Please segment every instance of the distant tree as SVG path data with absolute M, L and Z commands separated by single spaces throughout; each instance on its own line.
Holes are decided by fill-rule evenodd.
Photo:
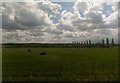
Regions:
M 83 41 L 81 41 L 81 46 L 83 46 Z
M 86 44 L 86 42 L 84 40 L 83 43 L 84 47 Z
M 114 45 L 114 39 L 112 37 L 112 41 L 111 44 Z
M 109 47 L 109 39 L 107 37 L 106 42 Z
M 104 47 L 104 39 L 102 39 L 102 44 Z
M 78 43 L 79 47 L 80 45 L 80 40 Z
M 86 42 L 87 47 L 89 43 L 87 39 Z
M 83 43 L 81 40 L 80 44 L 82 45 Z
M 89 40 L 89 46 L 91 46 L 91 40 Z

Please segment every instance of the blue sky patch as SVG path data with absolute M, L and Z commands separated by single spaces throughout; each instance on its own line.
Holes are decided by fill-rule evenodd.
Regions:
M 54 2 L 52 3 L 56 3 L 62 6 L 62 10 L 59 11 L 61 12 L 50 19 L 53 20 L 54 23 L 58 23 L 60 18 L 61 18 L 61 14 L 63 10 L 65 10 L 69 12 L 69 11 L 72 12 L 73 10 L 74 2 Z

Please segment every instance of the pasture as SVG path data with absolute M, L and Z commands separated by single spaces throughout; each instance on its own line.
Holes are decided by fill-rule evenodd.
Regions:
M 118 68 L 118 47 L 111 47 L 109 48 L 28 48 L 32 50 L 33 51 L 29 52 L 28 53 L 27 48 L 2 48 L 2 66 L 3 72 L 2 70 L 3 82 L 4 80 L 13 81 L 30 81 L 28 80 L 37 81 L 77 81 L 113 81 L 117 80 Z M 44 52 L 45 50 L 46 54 L 44 55 L 40 55 L 41 52 Z

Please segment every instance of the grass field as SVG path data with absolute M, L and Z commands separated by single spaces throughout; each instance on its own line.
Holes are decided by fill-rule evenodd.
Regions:
M 116 47 L 112 47 L 108 48 L 29 48 L 33 51 L 30 53 L 27 52 L 27 48 L 3 48 L 2 51 L 3 55 L 2 53 L 3 79 L 4 80 L 14 80 L 21 81 L 25 80 L 42 81 L 56 81 L 65 80 L 69 81 L 74 80 L 87 81 L 85 80 L 92 81 L 96 81 L 96 80 L 100 81 L 104 81 L 113 80 L 111 81 L 117 80 L 118 66 L 118 48 Z M 46 55 L 40 55 L 41 52 L 45 51 L 46 51 Z

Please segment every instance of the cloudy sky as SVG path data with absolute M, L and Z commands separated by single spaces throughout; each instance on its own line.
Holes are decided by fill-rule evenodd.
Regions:
M 63 42 L 84 41 L 88 39 L 92 39 L 92 42 L 96 42 L 101 41 L 102 38 L 106 38 L 108 37 L 109 39 L 113 38 L 117 43 L 118 37 L 118 3 L 116 2 L 82 2 L 78 1 L 72 2 L 55 2 L 55 0 L 51 2 L 47 0 L 43 1 L 34 0 L 36 1 L 28 2 L 2 2 L 2 14 L 0 14 L 0 19 L 2 19 L 1 23 L 2 27 L 0 30 L 2 30 L 2 42 L 6 43 L 7 42 L 17 43 L 26 42 L 33 42 L 33 43 L 37 42 L 41 43 L 42 42 L 46 43 L 57 42 L 55 43 L 62 42 Z

